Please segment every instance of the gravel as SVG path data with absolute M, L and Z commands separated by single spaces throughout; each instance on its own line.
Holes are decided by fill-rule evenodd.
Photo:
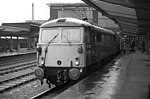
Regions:
M 16 88 L 4 93 L 0 93 L 0 99 L 29 99 L 34 96 L 48 89 L 48 86 L 45 82 L 44 80 L 44 83 L 41 87 L 40 82 L 39 80 L 35 80 L 37 81 L 33 81 L 29 83 L 22 86 Z

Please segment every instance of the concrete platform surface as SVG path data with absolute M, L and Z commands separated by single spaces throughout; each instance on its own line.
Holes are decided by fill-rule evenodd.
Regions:
M 34 49 L 30 50 L 23 48 L 17 51 L 11 52 L 0 52 L 0 57 L 4 57 L 17 55 L 31 53 L 32 53 L 37 51 Z
M 150 58 L 148 58 L 148 55 L 140 53 L 141 52 L 137 52 L 127 55 L 125 55 L 116 60 L 115 65 L 114 63 L 109 73 L 103 74 L 99 71 L 96 72 L 71 87 L 58 95 L 52 99 L 147 99 L 148 95 L 148 86 L 150 83 Z

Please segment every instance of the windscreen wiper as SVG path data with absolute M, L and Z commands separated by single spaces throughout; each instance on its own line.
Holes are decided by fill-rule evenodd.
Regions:
M 49 41 L 47 46 L 45 47 L 48 47 L 53 40 L 57 37 L 59 33 L 57 34 Z
M 53 40 L 57 37 L 59 33 L 55 35 L 48 43 L 46 47 L 45 51 L 47 54 L 47 51 L 48 47 Z
M 71 47 L 71 43 L 68 38 L 64 35 L 64 36 L 67 40 L 68 43 Z
M 44 63 L 43 65 L 45 65 L 46 56 L 48 49 L 48 47 L 53 40 L 57 37 L 59 33 L 55 35 L 48 43 L 45 49 L 45 52 Z

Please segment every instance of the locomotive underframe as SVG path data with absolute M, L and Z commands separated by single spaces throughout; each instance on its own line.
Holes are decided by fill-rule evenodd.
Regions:
M 49 80 L 47 81 L 55 85 L 60 85 L 66 82 L 71 79 L 73 80 L 70 76 L 70 74 L 69 76 L 70 70 L 77 69 L 80 73 L 78 77 L 80 77 L 78 79 L 82 77 L 85 71 L 83 70 L 86 68 L 82 67 L 78 68 L 68 67 L 61 67 L 63 68 L 59 67 L 39 67 L 42 68 L 44 71 L 44 75 L 43 79 Z M 73 79 L 75 80 L 77 79 Z

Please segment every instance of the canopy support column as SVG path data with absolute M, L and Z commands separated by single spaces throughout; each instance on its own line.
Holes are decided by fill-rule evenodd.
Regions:
M 18 52 L 20 49 L 19 38 L 17 35 L 17 48 Z
M 10 52 L 13 52 L 13 40 L 11 35 L 10 42 Z
M 149 59 L 150 57 L 150 33 L 148 33 L 148 49 Z

